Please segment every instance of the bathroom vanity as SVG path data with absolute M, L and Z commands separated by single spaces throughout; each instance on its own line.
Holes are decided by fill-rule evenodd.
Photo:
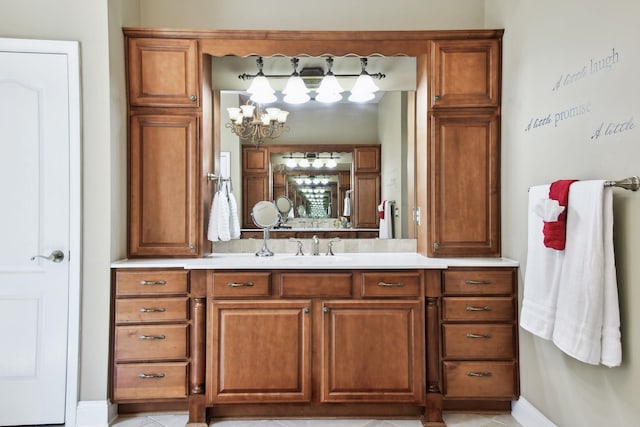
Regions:
M 211 417 L 282 417 L 303 416 L 326 417 L 424 417 L 425 425 L 441 425 L 442 410 L 510 411 L 510 402 L 519 396 L 516 307 L 516 263 L 502 259 L 433 259 L 414 254 L 392 253 L 372 253 L 314 257 L 287 255 L 259 258 L 252 254 L 227 254 L 194 259 L 130 260 L 114 263 L 113 396 L 125 412 L 176 405 L 190 411 L 190 423 L 204 423 Z
M 189 410 L 189 424 L 204 425 L 211 417 L 422 417 L 424 425 L 442 426 L 442 410 L 509 412 L 511 401 L 519 397 L 517 318 L 517 263 L 500 257 L 500 139 L 500 51 L 502 30 L 377 32 L 207 31 L 125 28 L 128 102 L 128 259 L 112 264 L 112 321 L 110 375 L 110 397 L 122 413 L 162 410 Z M 211 57 L 253 55 L 402 55 L 416 57 L 415 144 L 410 150 L 415 162 L 415 202 L 422 219 L 414 225 L 418 253 L 346 253 L 333 256 L 294 256 L 294 252 L 259 258 L 252 253 L 218 254 L 206 239 L 206 223 L 214 187 L 207 174 L 218 174 L 220 103 L 211 87 Z M 260 181 L 261 197 L 269 194 L 267 173 Z

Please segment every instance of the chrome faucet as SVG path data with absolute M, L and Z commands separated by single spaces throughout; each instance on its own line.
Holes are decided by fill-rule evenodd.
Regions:
M 333 244 L 340 241 L 341 240 L 340 237 L 337 237 L 330 240 L 329 239 L 327 251 L 326 255 L 329 256 L 333 256 L 335 255 L 333 251 Z
M 316 256 L 319 255 L 319 246 L 320 242 L 316 234 L 312 238 L 312 255 Z

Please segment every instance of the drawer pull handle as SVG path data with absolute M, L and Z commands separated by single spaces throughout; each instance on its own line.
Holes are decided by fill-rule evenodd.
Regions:
M 166 281 L 164 280 L 158 280 L 154 281 L 142 280 L 139 284 L 143 286 L 162 286 L 166 285 Z
M 489 372 L 476 372 L 470 371 L 466 374 L 470 377 L 491 377 L 493 373 Z
M 166 339 L 166 336 L 164 335 L 143 335 L 139 336 L 140 341 L 141 340 L 162 340 Z
M 465 284 L 470 285 L 488 285 L 492 284 L 492 282 L 488 280 L 465 280 Z
M 142 373 L 137 376 L 141 379 L 160 379 L 165 377 L 165 373 L 149 374 Z
M 491 338 L 491 334 L 481 334 L 467 333 L 466 336 L 468 338 L 474 338 L 472 339 L 478 338 L 482 338 L 487 339 Z
M 468 311 L 491 311 L 491 307 L 489 306 L 479 307 L 467 306 L 466 309 Z
M 158 308 L 141 308 L 140 307 L 139 312 L 144 313 L 161 313 L 166 312 L 166 309 L 162 307 Z
M 380 281 L 378 284 L 378 286 L 383 287 L 403 287 L 404 285 L 404 283 L 403 282 L 395 283 L 385 283 L 387 282 Z
M 251 282 L 242 282 L 238 283 L 234 282 L 229 282 L 227 285 L 227 286 L 232 287 L 253 287 L 255 283 Z

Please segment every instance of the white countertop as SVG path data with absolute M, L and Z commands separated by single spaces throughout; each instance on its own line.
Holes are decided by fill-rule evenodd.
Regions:
M 331 256 L 322 255 L 314 256 L 296 256 L 292 254 L 279 254 L 269 257 L 259 257 L 251 253 L 230 253 L 210 254 L 201 258 L 131 259 L 116 261 L 111 264 L 112 268 L 174 268 L 197 269 L 332 269 L 443 269 L 450 267 L 516 267 L 520 265 L 515 261 L 504 258 L 431 258 L 415 253 L 383 252 L 373 253 L 342 253 Z

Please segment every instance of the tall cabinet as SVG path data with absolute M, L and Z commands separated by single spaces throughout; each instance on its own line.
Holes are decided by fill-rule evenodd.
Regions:
M 199 188 L 199 168 L 201 107 L 199 93 L 199 70 L 197 50 L 197 41 L 148 38 L 129 38 L 126 45 L 127 51 L 129 137 L 128 154 L 128 257 L 163 256 L 197 256 L 202 254 L 202 241 Z
M 431 42 L 430 111 L 428 115 L 430 127 L 428 154 L 429 173 L 428 178 L 428 234 L 427 251 L 430 256 L 483 256 L 494 257 L 500 255 L 500 127 L 500 42 L 496 39 L 480 40 L 440 40 Z

